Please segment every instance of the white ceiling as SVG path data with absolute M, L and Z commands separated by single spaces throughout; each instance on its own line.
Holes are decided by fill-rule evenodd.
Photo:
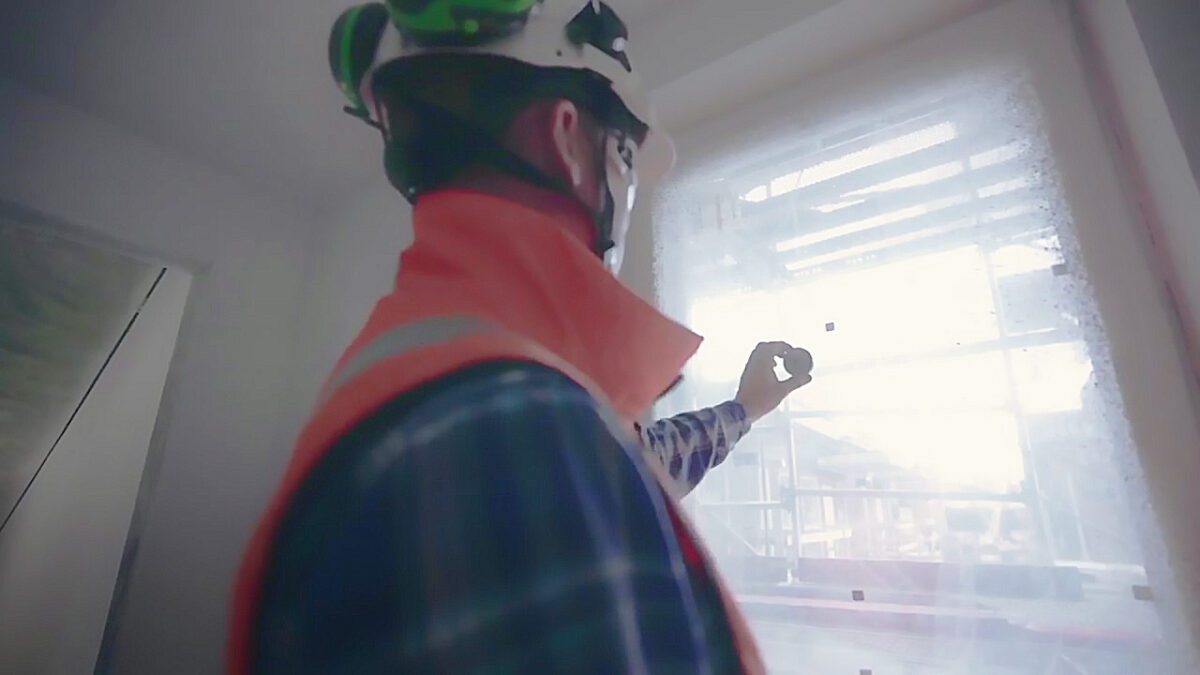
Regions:
M 376 134 L 341 113 L 343 102 L 330 77 L 326 57 L 327 34 L 336 16 L 355 0 L 210 0 L 181 2 L 157 0 L 60 0 L 3 2 L 0 6 L 0 74 L 268 192 L 320 206 L 339 199 L 379 171 L 380 151 Z M 610 0 L 614 7 L 636 21 L 681 0 Z

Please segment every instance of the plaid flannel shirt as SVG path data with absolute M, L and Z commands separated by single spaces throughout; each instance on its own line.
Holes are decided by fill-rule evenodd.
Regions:
M 633 448 L 583 389 L 556 372 L 535 365 L 508 363 L 477 367 L 395 401 L 342 439 L 303 486 L 277 537 L 257 629 L 256 672 L 297 674 L 431 672 L 460 673 L 725 673 L 739 669 L 733 639 L 716 585 L 688 572 L 664 506 L 664 498 L 645 461 L 658 461 L 688 490 L 749 428 L 740 404 L 727 404 L 639 428 L 644 448 Z
M 733 400 L 719 405 L 660 420 L 648 426 L 637 425 L 636 429 L 643 447 L 651 460 L 661 465 L 673 481 L 676 495 L 681 497 L 691 492 L 709 471 L 723 462 L 736 443 L 749 431 L 751 424 L 742 405 Z

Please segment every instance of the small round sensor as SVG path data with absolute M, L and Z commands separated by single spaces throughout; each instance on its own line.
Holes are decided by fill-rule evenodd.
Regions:
M 813 368 L 814 363 L 811 353 L 802 348 L 794 348 L 782 357 L 784 369 L 793 376 L 801 376 L 810 374 Z

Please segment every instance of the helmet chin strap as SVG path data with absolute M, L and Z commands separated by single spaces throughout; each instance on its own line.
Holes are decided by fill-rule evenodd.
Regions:
M 603 135 L 603 146 L 597 154 L 597 176 L 604 176 L 603 205 L 597 210 L 585 203 L 569 186 L 547 174 L 532 163 L 508 149 L 479 127 L 439 106 L 407 96 L 404 103 L 444 130 L 451 129 L 459 138 L 460 146 L 473 148 L 477 153 L 476 159 L 517 178 L 570 198 L 592 214 L 595 231 L 593 251 L 614 274 L 619 270 L 623 256 L 624 242 L 636 179 L 629 160 L 620 155 L 625 142 L 623 136 L 608 132 Z M 430 186 L 406 185 L 389 175 L 395 185 L 413 205 Z M 400 152 L 419 142 L 409 143 L 390 138 L 385 124 L 382 130 L 386 146 Z M 379 110 L 380 119 L 387 119 L 385 111 Z M 436 134 L 443 138 L 452 136 Z

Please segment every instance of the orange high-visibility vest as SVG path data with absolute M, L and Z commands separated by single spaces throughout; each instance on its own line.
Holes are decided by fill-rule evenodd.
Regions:
M 610 406 L 630 426 L 673 383 L 701 339 L 665 317 L 620 284 L 582 243 L 568 234 L 564 224 L 545 214 L 497 197 L 462 191 L 447 191 L 422 197 L 414 213 L 415 242 L 403 255 L 394 292 L 379 300 L 365 327 L 344 354 L 324 387 L 316 409 L 302 433 L 283 481 L 249 544 L 236 584 L 228 660 L 230 675 L 249 675 L 254 667 L 255 629 L 276 534 L 299 488 L 337 440 L 392 399 L 467 366 L 498 360 L 528 361 L 554 368 L 587 389 L 603 406 Z M 691 576 L 718 584 L 746 672 L 762 672 L 761 661 L 742 616 L 723 586 L 669 490 L 662 493 Z

